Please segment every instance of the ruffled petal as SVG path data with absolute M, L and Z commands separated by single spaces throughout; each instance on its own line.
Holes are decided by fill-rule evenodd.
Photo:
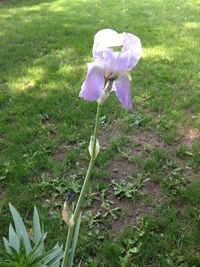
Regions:
M 104 29 L 97 32 L 94 37 L 93 51 L 92 51 L 94 58 L 98 58 L 99 55 L 100 57 L 101 52 L 102 52 L 107 48 L 119 46 L 123 45 L 122 44 L 122 35 L 111 29 Z
M 125 54 L 128 59 L 128 70 L 130 70 L 137 64 L 140 57 L 141 57 L 142 49 L 141 43 L 139 38 L 136 36 L 132 34 L 128 33 L 124 33 L 122 34 L 123 38 L 123 43 L 122 54 Z
M 95 63 L 89 63 L 88 66 L 88 70 L 85 81 L 83 82 L 79 96 L 88 101 L 92 101 L 96 100 L 100 97 L 104 87 L 104 74 L 103 69 L 99 64 Z
M 129 71 L 136 65 L 138 61 L 141 56 L 142 48 L 140 40 L 137 36 L 129 33 L 124 33 L 126 32 L 120 34 L 113 30 L 109 29 L 104 29 L 97 32 L 94 38 L 93 51 L 93 55 L 95 59 L 102 63 L 105 69 L 106 69 L 106 73 L 115 73 L 125 71 L 125 72 Z M 113 51 L 112 47 L 116 47 L 118 46 L 122 46 L 121 52 L 117 52 Z
M 117 80 L 113 82 L 113 91 L 115 91 L 116 95 L 120 101 L 123 107 L 127 109 L 131 109 L 132 107 L 131 91 L 129 78 L 128 77 L 126 74 L 121 74 Z

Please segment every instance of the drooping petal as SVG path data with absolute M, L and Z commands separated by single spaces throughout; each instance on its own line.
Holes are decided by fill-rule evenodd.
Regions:
M 132 34 L 128 33 L 124 33 L 122 34 L 123 38 L 123 43 L 122 54 L 124 54 L 125 53 L 128 58 L 128 69 L 130 70 L 137 64 L 140 57 L 141 57 L 142 49 L 141 43 L 139 38 L 136 36 Z
M 128 75 L 124 74 L 120 74 L 120 75 L 116 81 L 114 81 L 113 86 L 113 91 L 115 91 L 116 95 L 120 101 L 123 107 L 127 109 L 131 109 L 132 107 L 131 90 L 130 85 L 130 81 L 128 77 Z
M 85 81 L 83 82 L 79 96 L 88 101 L 92 101 L 96 100 L 100 97 L 103 90 L 104 84 L 104 77 L 103 68 L 98 64 L 94 62 L 95 63 L 89 63 L 88 66 L 88 70 Z
M 107 48 L 112 47 L 121 46 L 122 44 L 122 35 L 111 29 L 104 29 L 97 32 L 94 37 L 93 51 L 92 51 L 94 58 L 97 58 L 101 53 L 103 51 Z

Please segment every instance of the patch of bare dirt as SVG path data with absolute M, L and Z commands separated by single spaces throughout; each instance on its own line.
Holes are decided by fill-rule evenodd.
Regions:
M 178 165 L 181 169 L 185 177 L 190 178 L 195 178 L 199 179 L 200 175 L 200 170 L 196 169 L 197 170 L 192 169 L 192 167 L 188 165 L 186 161 L 185 160 L 180 158 L 176 158 L 176 162 L 177 160 Z
M 146 201 L 145 198 L 141 197 L 135 201 L 130 201 L 126 198 L 120 199 L 115 196 L 111 186 L 109 186 L 108 193 L 109 197 L 113 203 L 113 208 L 119 207 L 122 211 L 122 215 L 117 219 L 112 221 L 112 232 L 115 233 L 119 232 L 123 230 L 125 226 L 133 227 L 137 225 L 138 218 L 142 215 L 153 213 L 155 205 L 161 204 L 165 201 L 165 197 L 160 187 L 159 183 L 155 183 L 149 180 L 145 185 L 143 191 L 146 197 L 152 201 Z M 140 156 L 142 152 L 146 149 L 150 151 L 158 147 L 164 148 L 165 144 L 152 132 L 144 132 L 139 129 L 134 129 L 131 134 L 129 130 L 127 137 L 131 142 L 121 149 L 127 153 L 131 156 Z M 123 179 L 129 181 L 129 176 L 136 175 L 138 171 L 136 166 L 131 162 L 127 159 L 123 159 L 113 158 L 110 162 L 108 166 L 108 170 L 110 174 L 110 180 L 114 179 L 118 180 Z M 109 146 L 110 142 L 115 138 L 119 138 L 124 134 L 120 128 L 119 123 L 118 125 L 117 121 L 112 125 L 105 129 L 103 127 L 100 132 L 100 141 L 103 145 L 105 147 Z M 97 211 L 104 211 L 100 206 L 96 206 L 95 209 Z
M 103 148 L 108 147 L 112 140 L 119 138 L 121 136 L 121 132 L 120 127 L 118 121 L 115 121 L 111 124 L 107 124 L 107 125 L 100 128 L 99 131 L 99 137 L 98 137 L 100 144 Z
M 138 219 L 140 217 L 143 215 L 151 214 L 153 211 L 153 207 L 150 205 L 146 205 L 148 204 L 143 201 L 138 201 L 134 203 L 129 203 L 126 201 L 127 202 L 123 204 L 122 209 L 122 216 L 121 216 L 116 220 L 112 220 L 112 233 L 118 233 L 122 232 L 125 227 L 133 227 L 137 225 Z
M 120 198 L 115 195 L 111 185 L 108 186 L 108 190 L 106 196 L 106 200 L 112 201 L 111 207 L 112 209 L 117 208 L 121 208 L 121 215 L 116 219 L 111 219 L 111 230 L 113 234 L 121 232 L 126 226 L 133 227 L 137 226 L 138 220 L 141 216 L 153 214 L 156 206 L 165 202 L 166 198 L 159 184 L 149 180 L 145 185 L 141 192 L 144 194 L 135 198 L 135 200 L 131 200 L 126 198 L 127 197 Z M 97 202 L 93 205 L 93 209 L 94 213 L 100 212 L 103 214 L 107 211 L 102 205 L 102 200 Z M 117 175 L 121 176 L 121 172 L 120 174 Z M 123 167 L 125 165 L 120 166 Z M 123 168 L 121 169 L 123 172 Z M 132 168 L 131 171 L 132 174 Z
M 112 219 L 112 232 L 114 233 L 119 232 L 123 230 L 125 226 L 136 226 L 138 218 L 142 215 L 149 214 L 153 212 L 154 206 L 164 202 L 165 198 L 159 184 L 149 181 L 145 185 L 143 191 L 146 197 L 151 199 L 151 201 L 147 201 L 142 197 L 141 197 L 135 201 L 130 201 L 125 198 L 120 199 L 115 196 L 111 186 L 109 186 L 108 193 L 110 199 L 113 203 L 113 208 L 119 207 L 122 211 L 122 215 L 116 220 Z M 128 153 L 130 157 L 134 156 L 140 156 L 142 152 L 146 149 L 151 151 L 157 147 L 165 148 L 165 145 L 154 133 L 141 131 L 140 129 L 134 129 L 131 134 L 129 130 L 127 137 L 131 142 L 122 148 L 123 151 Z M 123 159 L 113 158 L 110 162 L 108 166 L 108 170 L 110 174 L 110 181 L 113 179 L 119 180 L 122 179 L 129 181 L 129 176 L 136 175 L 138 171 L 136 166 L 131 162 L 127 159 Z M 106 129 L 102 128 L 100 132 L 100 141 L 104 147 L 108 147 L 111 141 L 120 137 L 124 134 L 120 128 L 120 126 L 116 120 L 113 125 L 106 126 Z M 103 211 L 100 205 L 95 207 L 95 211 Z
M 165 200 L 165 195 L 163 193 L 159 183 L 153 182 L 149 180 L 145 185 L 145 190 L 148 196 L 150 196 L 155 204 L 160 204 L 164 202 Z
M 165 202 L 165 197 L 161 189 L 159 184 L 151 181 L 147 181 L 149 182 L 145 184 L 144 191 L 146 195 L 146 196 L 150 197 L 152 201 L 151 202 L 147 202 L 144 197 L 141 196 L 141 197 L 134 202 L 126 199 L 119 199 L 114 196 L 112 199 L 113 202 L 115 207 L 120 207 L 122 210 L 122 216 L 121 216 L 116 220 L 112 220 L 112 232 L 114 233 L 118 233 L 122 231 L 126 226 L 133 227 L 137 225 L 138 219 L 140 217 L 146 215 L 152 214 L 154 211 L 154 207 L 159 204 Z
M 138 143 L 139 144 L 144 147 L 146 145 L 151 150 L 157 147 L 163 147 L 164 145 L 164 143 L 160 140 L 159 139 L 154 133 L 150 132 L 146 132 L 136 131 L 138 132 L 134 132 L 132 137 L 134 141 Z
M 174 207 L 175 206 L 177 211 L 180 216 L 184 216 L 186 214 L 186 210 L 188 207 L 188 203 L 186 203 L 181 199 L 177 198 L 174 203 Z
M 51 156 L 55 162 L 59 163 L 63 163 L 66 157 L 66 151 L 54 151 L 50 153 Z
M 178 130 L 182 137 L 180 141 L 180 145 L 184 145 L 190 147 L 192 147 L 193 143 L 199 139 L 200 137 L 200 133 L 199 129 L 195 128 L 185 128 L 185 127 L 181 125 L 177 125 Z
M 113 159 L 110 163 L 108 167 L 108 170 L 110 174 L 112 179 L 114 178 L 119 179 L 125 179 L 129 176 L 135 175 L 136 169 L 134 165 L 134 164 L 125 159 Z
M 146 132 L 142 131 L 139 129 L 134 128 L 131 134 L 130 130 L 126 136 L 131 141 L 131 145 L 132 147 L 134 143 L 134 147 L 132 152 L 134 156 L 139 156 L 146 146 L 150 151 L 151 150 L 155 149 L 157 147 L 164 147 L 166 146 L 154 133 L 150 132 Z M 104 127 L 100 128 L 99 137 L 100 144 L 103 148 L 107 148 L 113 140 L 117 139 L 124 136 L 126 134 L 122 132 L 122 128 L 117 120 L 111 124 Z M 127 145 L 127 149 L 130 149 L 129 145 L 128 147 Z
M 68 154 L 69 153 L 75 148 L 75 144 L 69 144 L 63 143 L 55 150 L 50 152 L 49 154 L 53 159 L 55 162 L 59 163 L 63 163 L 66 158 Z
M 144 150 L 152 151 L 153 150 L 158 147 L 163 148 L 165 147 L 165 145 L 154 133 L 150 132 L 143 132 L 139 130 L 138 130 L 131 133 L 133 134 L 128 136 L 131 141 L 132 144 L 134 144 L 132 151 L 132 156 L 136 157 L 141 155 Z
M 127 199 L 128 198 L 117 198 L 112 191 L 112 190 L 109 189 L 108 198 L 107 200 L 112 201 L 111 209 L 120 208 L 121 211 L 119 216 L 115 219 L 114 219 L 110 217 L 109 216 L 111 225 L 110 228 L 113 234 L 122 232 L 125 227 L 127 226 L 131 227 L 135 227 L 137 224 L 138 220 L 141 216 L 153 213 L 154 207 L 155 206 L 151 203 L 147 203 L 141 196 L 140 198 L 135 200 L 135 201 Z M 98 211 L 99 212 L 103 214 L 108 211 L 103 207 L 102 206 L 102 202 L 96 202 L 93 206 L 93 211 L 95 215 Z

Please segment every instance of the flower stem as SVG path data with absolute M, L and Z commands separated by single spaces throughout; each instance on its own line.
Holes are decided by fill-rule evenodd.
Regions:
M 71 245 L 73 234 L 74 229 L 74 225 L 70 226 L 69 225 L 68 232 L 65 248 L 64 255 L 62 263 L 62 267 L 66 267 L 67 265 L 68 260 L 69 256 L 69 252 Z
M 87 185 L 88 181 L 89 180 L 93 165 L 94 165 L 95 157 L 96 146 L 96 142 L 99 126 L 100 113 L 100 109 L 101 105 L 99 104 L 98 103 L 97 109 L 95 127 L 94 132 L 92 154 L 84 182 L 82 188 L 81 192 L 78 199 L 74 214 L 73 221 L 74 219 L 74 223 L 73 225 L 70 225 L 68 229 L 68 234 L 67 238 L 66 243 L 63 260 L 62 265 L 62 267 L 67 267 L 67 265 L 69 257 L 69 251 L 71 247 L 72 240 L 74 229 L 74 225 L 75 224 L 77 220 L 82 203 L 84 198 Z
M 97 107 L 96 119 L 94 132 L 92 154 L 88 168 L 84 182 L 81 192 L 78 199 L 74 214 L 74 220 L 76 223 L 77 217 L 78 217 L 80 208 L 82 204 L 83 198 L 84 200 L 85 191 L 87 186 L 88 180 L 89 180 L 93 165 L 94 165 L 95 158 L 96 144 L 97 136 L 99 127 L 100 115 L 100 109 L 101 105 L 99 103 Z
M 92 153 L 89 164 L 87 172 L 85 178 L 80 195 L 79 196 L 76 206 L 73 216 L 73 223 L 69 226 L 67 239 L 65 249 L 62 265 L 62 267 L 68 267 L 69 257 L 69 253 L 71 246 L 74 231 L 74 227 L 77 221 L 79 214 L 80 209 L 84 198 L 87 187 L 87 186 L 91 173 L 95 161 L 96 155 L 96 144 L 99 127 L 100 121 L 100 112 L 102 104 L 101 102 L 98 102 L 97 110 L 96 115 L 95 125 L 93 137 L 93 142 Z M 106 90 L 110 90 L 112 86 L 113 80 L 108 80 L 105 86 L 104 91 Z

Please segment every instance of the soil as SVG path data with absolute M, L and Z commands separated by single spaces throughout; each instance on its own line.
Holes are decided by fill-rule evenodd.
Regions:
M 138 218 L 144 215 L 153 214 L 155 205 L 161 204 L 166 202 L 166 197 L 159 184 L 149 180 L 145 185 L 144 190 L 145 196 L 151 198 L 151 201 L 146 201 L 145 198 L 141 197 L 135 201 L 130 201 L 126 199 L 118 199 L 113 193 L 111 188 L 108 189 L 109 198 L 113 203 L 113 208 L 118 207 L 122 208 L 122 215 L 116 220 L 112 219 L 112 232 L 114 233 L 122 231 L 125 226 L 129 226 L 133 227 L 137 225 Z M 128 132 L 127 136 L 131 142 L 131 146 L 127 145 L 127 147 L 123 147 L 123 151 L 127 150 L 130 154 L 130 156 L 140 156 L 143 151 L 145 147 L 150 151 L 158 147 L 167 151 L 174 156 L 175 152 L 181 144 L 192 146 L 192 144 L 199 136 L 199 131 L 196 129 L 188 129 L 182 139 L 180 143 L 176 144 L 168 145 L 161 141 L 157 135 L 151 132 L 142 131 L 139 129 L 134 129 L 132 133 Z M 108 170 L 110 174 L 110 182 L 114 179 L 118 180 L 121 179 L 127 179 L 128 176 L 132 176 L 137 174 L 137 170 L 136 166 L 127 159 L 123 159 L 113 158 L 108 167 Z M 99 139 L 101 143 L 105 148 L 109 146 L 110 142 L 114 139 L 118 138 L 124 134 L 121 130 L 119 125 L 116 120 L 113 124 L 106 127 L 106 131 L 102 128 L 100 131 Z M 178 165 L 182 166 L 185 175 L 195 175 L 192 169 L 188 166 L 181 160 L 177 159 Z M 102 211 L 102 208 L 96 206 L 95 209 L 96 210 Z M 178 205 L 180 210 L 184 209 L 183 208 L 180 202 Z
M 113 159 L 110 163 L 108 167 L 108 170 L 110 174 L 112 179 L 116 179 L 115 178 L 118 180 L 121 179 L 125 179 L 129 176 L 136 174 L 136 169 L 134 165 L 127 160 L 125 159 Z
M 113 202 L 112 208 L 121 208 L 121 215 L 117 220 L 111 219 L 111 229 L 113 233 L 122 231 L 125 226 L 129 226 L 133 227 L 137 225 L 138 218 L 145 215 L 152 214 L 156 205 L 161 204 L 166 202 L 166 197 L 159 184 L 150 180 L 146 183 L 142 192 L 145 195 L 139 197 L 134 200 L 130 200 L 126 198 L 120 199 L 115 196 L 112 188 L 111 187 L 111 182 L 113 179 L 117 180 L 121 179 L 130 180 L 129 176 L 137 175 L 138 171 L 136 166 L 127 158 L 121 158 L 115 157 L 108 163 L 108 171 L 110 175 L 107 187 L 108 188 L 107 195 L 107 199 Z M 179 143 L 175 143 L 171 145 L 166 144 L 154 133 L 135 128 L 131 131 L 126 134 L 131 143 L 123 147 L 123 152 L 127 152 L 132 157 L 139 157 L 145 149 L 151 151 L 158 147 L 168 152 L 174 156 L 176 151 L 181 144 L 192 146 L 192 142 L 196 140 L 199 136 L 199 132 L 195 129 L 188 129 Z M 125 135 L 125 133 L 117 120 L 111 124 L 101 127 L 99 133 L 99 141 L 102 149 L 107 149 L 112 141 Z M 51 155 L 56 162 L 63 162 L 68 152 L 75 147 L 75 145 L 64 144 L 56 151 L 51 153 Z M 183 169 L 184 175 L 189 175 L 193 176 L 195 175 L 192 169 L 182 160 L 176 158 L 178 164 Z M 101 200 L 95 202 L 93 206 L 93 212 L 96 213 L 99 211 L 103 213 L 107 211 L 101 206 L 102 202 Z M 79 169 L 85 170 L 87 164 L 84 162 L 79 162 Z M 176 206 L 180 206 L 177 210 L 182 210 L 183 206 L 179 202 Z M 75 173 L 77 171 L 75 167 L 74 169 Z M 45 124 L 49 123 L 47 120 Z
M 199 129 L 195 128 L 185 128 L 185 127 L 181 125 L 177 125 L 178 132 L 179 132 L 182 137 L 180 141 L 180 144 L 178 145 L 183 145 L 185 146 L 192 147 L 193 143 L 197 141 L 198 140 L 200 140 L 200 133 Z
M 108 147 L 111 142 L 112 141 L 120 137 L 121 135 L 120 127 L 118 122 L 116 119 L 112 124 L 108 124 L 105 126 L 100 127 L 99 132 L 99 139 L 98 137 L 101 147 L 104 148 Z

